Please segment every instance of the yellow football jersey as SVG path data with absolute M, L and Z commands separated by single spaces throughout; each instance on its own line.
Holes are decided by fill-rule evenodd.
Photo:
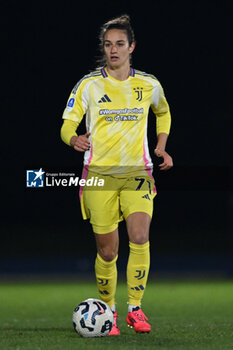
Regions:
M 148 174 L 151 173 L 153 165 L 149 153 L 147 135 L 148 114 L 150 106 L 156 116 L 157 134 L 164 133 L 169 134 L 171 121 L 169 107 L 162 88 L 159 82 L 154 76 L 132 68 L 129 76 L 127 80 L 121 81 L 117 80 L 110 76 L 105 67 L 84 76 L 77 84 L 71 93 L 63 114 L 63 119 L 72 121 L 78 125 L 86 113 L 86 131 L 91 133 L 89 139 L 91 146 L 89 150 L 85 152 L 84 159 L 84 166 L 98 173 L 120 176 L 139 175 L 142 170 Z

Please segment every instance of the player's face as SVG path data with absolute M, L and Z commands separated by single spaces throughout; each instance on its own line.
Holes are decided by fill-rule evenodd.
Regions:
M 125 65 L 125 64 L 129 64 L 130 56 L 130 55 L 133 51 L 135 47 L 135 45 L 133 42 L 130 47 L 128 40 L 127 35 L 124 30 L 114 29 L 112 29 L 107 31 L 104 37 L 104 50 L 106 57 L 107 61 L 107 65 L 113 69 L 119 68 Z

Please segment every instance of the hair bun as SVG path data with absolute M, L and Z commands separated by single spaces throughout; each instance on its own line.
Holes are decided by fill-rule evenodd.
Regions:
M 123 15 L 121 15 L 118 19 L 120 20 L 118 21 L 130 23 L 130 19 L 129 15 L 125 14 Z
M 130 16 L 126 14 L 124 14 L 120 16 L 112 19 L 107 22 L 102 26 L 106 28 L 107 28 L 111 26 L 118 25 L 126 26 L 130 26 Z

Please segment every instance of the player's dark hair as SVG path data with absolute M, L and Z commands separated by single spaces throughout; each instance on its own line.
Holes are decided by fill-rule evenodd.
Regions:
M 122 30 L 126 33 L 129 44 L 130 47 L 133 42 L 136 42 L 135 37 L 135 35 L 130 22 L 130 17 L 126 14 L 112 19 L 103 24 L 103 25 L 100 30 L 99 39 L 100 45 L 99 43 L 99 48 L 102 56 L 98 59 L 97 60 L 98 66 L 102 66 L 106 64 L 106 59 L 104 51 L 104 37 L 107 31 L 113 29 L 118 29 Z M 130 57 L 130 63 L 131 61 L 131 55 Z

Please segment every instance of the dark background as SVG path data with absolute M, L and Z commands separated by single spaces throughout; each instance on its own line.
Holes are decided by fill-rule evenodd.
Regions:
M 75 170 L 81 174 L 83 155 L 66 146 L 60 139 L 61 117 L 68 97 L 75 83 L 95 67 L 95 60 L 98 55 L 98 34 L 101 25 L 110 18 L 126 13 L 130 14 L 138 45 L 133 55 L 133 67 L 156 75 L 163 87 L 172 112 L 172 128 L 167 147 L 174 160 L 175 167 L 167 173 L 159 172 L 157 159 L 153 157 L 155 167 L 154 174 L 158 190 L 151 230 L 151 270 L 157 276 L 184 274 L 188 276 L 200 275 L 233 277 L 232 234 L 233 230 L 232 161 L 232 65 L 231 42 L 232 1 L 173 1 L 128 1 L 85 3 L 74 1 L 48 2 L 38 1 L 16 5 L 11 2 L 6 4 L 1 14 L 2 31 L 4 46 L 2 73 L 2 107 L 1 186 L 1 216 L 0 275 L 7 277 L 17 274 L 81 274 L 93 273 L 93 263 L 95 256 L 95 244 L 90 224 L 82 221 L 77 189 L 26 189 L 26 169 L 61 170 Z M 124 271 L 128 253 L 128 242 L 125 224 L 120 223 L 121 243 L 119 257 L 119 269 Z M 156 144 L 155 127 L 155 117 L 149 113 L 149 139 L 151 155 Z M 85 128 L 82 123 L 79 133 Z

